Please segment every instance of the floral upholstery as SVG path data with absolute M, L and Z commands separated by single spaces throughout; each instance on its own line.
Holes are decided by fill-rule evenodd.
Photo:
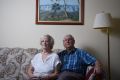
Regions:
M 20 48 L 10 48 L 4 47 L 6 48 L 0 48 L 0 80 L 28 80 L 29 78 L 27 73 L 28 67 L 30 64 L 31 59 L 32 59 L 35 54 L 41 51 L 41 49 L 33 48 L 26 48 L 28 49 Z M 61 51 L 61 49 L 57 49 L 53 50 L 53 51 L 57 53 Z
M 14 49 L 16 48 L 11 49 L 13 48 L 1 48 L 0 51 L 0 70 L 1 68 L 0 73 L 0 78 L 1 78 L 0 80 L 2 80 L 2 79 L 5 80 L 16 80 L 16 77 L 18 76 L 21 66 L 20 68 L 22 57 L 21 56 L 21 52 L 23 52 L 23 49 L 19 48 Z

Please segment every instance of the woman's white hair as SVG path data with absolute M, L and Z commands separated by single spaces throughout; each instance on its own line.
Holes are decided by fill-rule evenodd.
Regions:
M 48 38 L 48 39 L 50 43 L 50 48 L 52 49 L 54 45 L 54 41 L 53 37 L 48 34 L 44 35 L 40 38 L 40 46 L 44 37 Z

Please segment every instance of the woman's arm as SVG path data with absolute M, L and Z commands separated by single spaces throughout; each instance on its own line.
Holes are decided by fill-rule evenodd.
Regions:
M 49 75 L 45 77 L 45 80 L 52 80 L 56 78 L 57 78 L 58 75 L 60 71 L 61 64 L 60 63 L 58 64 L 57 65 L 54 70 L 54 72 Z
M 33 77 L 33 72 L 34 70 L 31 64 L 28 69 L 28 72 L 27 72 L 29 76 L 29 77 Z

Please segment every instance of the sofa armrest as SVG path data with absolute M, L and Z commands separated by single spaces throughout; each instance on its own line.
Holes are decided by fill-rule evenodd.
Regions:
M 88 66 L 86 73 L 85 80 L 105 80 L 105 77 L 103 69 L 102 72 L 98 74 L 96 72 L 94 66 Z
M 86 72 L 85 80 L 93 80 L 94 76 L 95 78 L 95 74 L 94 67 L 93 66 L 88 66 Z

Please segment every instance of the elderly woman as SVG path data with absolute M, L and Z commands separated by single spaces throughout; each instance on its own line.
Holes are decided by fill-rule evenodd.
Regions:
M 28 73 L 30 77 L 30 80 L 53 80 L 57 77 L 59 69 L 60 61 L 58 55 L 56 53 L 52 52 L 52 50 L 54 43 L 54 39 L 49 35 L 45 35 L 41 38 L 40 43 L 40 44 L 42 48 L 42 52 L 35 55 L 31 61 L 31 64 L 28 70 Z

